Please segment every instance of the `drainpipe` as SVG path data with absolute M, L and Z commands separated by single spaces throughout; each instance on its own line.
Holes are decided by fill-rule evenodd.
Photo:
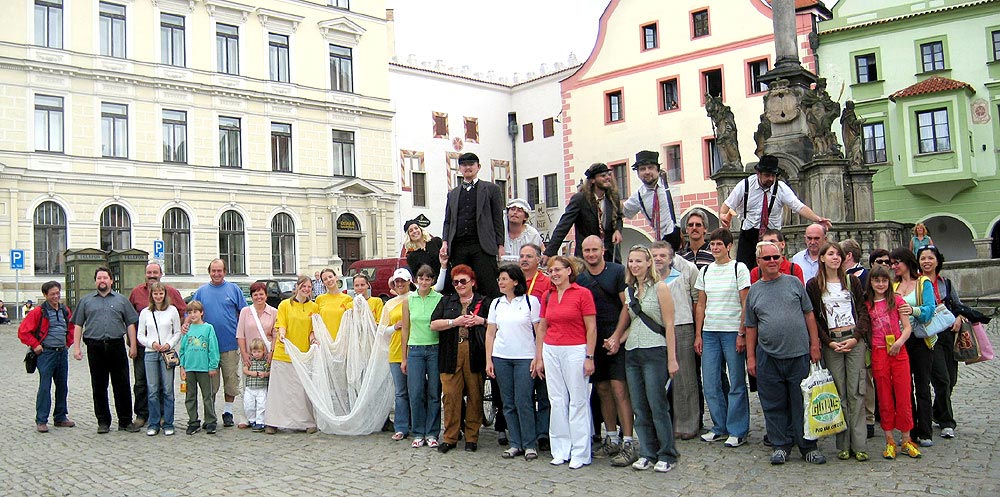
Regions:
M 508 112 L 508 134 L 511 140 L 511 150 L 512 154 L 511 169 L 511 180 L 513 183 L 513 198 L 518 198 L 517 164 L 516 159 L 516 140 L 518 133 L 518 125 L 516 121 L 516 112 Z

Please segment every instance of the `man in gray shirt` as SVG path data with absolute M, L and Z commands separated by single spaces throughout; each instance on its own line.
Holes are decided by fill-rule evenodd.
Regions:
M 81 337 L 87 348 L 95 414 L 97 418 L 99 434 L 108 433 L 112 419 L 109 406 L 108 393 L 109 378 L 114 392 L 119 431 L 139 432 L 140 427 L 132 423 L 132 401 L 129 380 L 128 358 L 136 356 L 136 326 L 138 316 L 133 306 L 126 297 L 111 289 L 113 281 L 110 269 L 102 266 L 95 271 L 95 281 L 97 290 L 84 296 L 80 301 L 72 318 L 75 325 L 74 356 L 76 360 L 82 360 Z M 128 334 L 128 346 L 122 339 Z
M 765 241 L 756 244 L 756 261 L 761 270 L 761 279 L 751 287 L 746 301 L 745 322 L 747 353 L 747 370 L 757 376 L 759 397 L 765 420 L 767 435 L 773 446 L 770 464 L 785 464 L 792 445 L 797 445 L 806 461 L 813 464 L 822 464 L 826 462 L 815 441 L 803 438 L 804 407 L 800 383 L 809 374 L 810 362 L 818 363 L 821 358 L 820 344 L 812 305 L 801 282 L 795 277 L 780 273 L 781 251 L 774 243 Z

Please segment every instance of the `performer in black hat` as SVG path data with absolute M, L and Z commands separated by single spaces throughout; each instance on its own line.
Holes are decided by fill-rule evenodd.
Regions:
M 606 164 L 596 163 L 590 166 L 585 173 L 586 179 L 578 192 L 571 197 L 563 214 L 552 233 L 551 239 L 544 252 L 544 260 L 551 256 L 558 254 L 562 243 L 572 226 L 575 230 L 575 255 L 582 258 L 582 241 L 589 236 L 597 234 L 604 242 L 606 260 L 613 261 L 618 251 L 615 245 L 621 243 L 623 220 L 620 199 L 612 173 Z
M 454 188 L 448 195 L 443 227 L 444 242 L 441 249 L 441 255 L 448 257 L 449 267 L 465 263 L 472 268 L 476 276 L 479 293 L 491 298 L 500 295 L 497 283 L 498 270 L 497 259 L 504 254 L 504 195 L 496 184 L 477 178 L 481 166 L 478 156 L 473 153 L 464 153 L 459 158 L 459 171 L 463 178 L 462 183 Z
M 641 212 L 653 228 L 654 240 L 663 240 L 671 243 L 675 250 L 680 249 L 682 242 L 681 236 L 665 171 L 661 169 L 658 160 L 658 152 L 644 150 L 637 153 L 632 169 L 636 171 L 642 184 L 624 203 L 623 212 L 624 218 L 630 218 Z
M 762 233 L 768 229 L 782 229 L 782 207 L 787 206 L 794 212 L 825 227 L 828 231 L 832 226 L 830 219 L 821 217 L 801 201 L 786 183 L 777 179 L 779 170 L 777 157 L 765 154 L 755 166 L 756 174 L 755 179 L 747 178 L 737 184 L 723 205 L 720 217 L 721 226 L 728 229 L 732 219 L 737 213 L 736 209 L 740 209 L 742 221 L 736 260 L 742 262 L 750 268 L 756 267 L 755 247 Z

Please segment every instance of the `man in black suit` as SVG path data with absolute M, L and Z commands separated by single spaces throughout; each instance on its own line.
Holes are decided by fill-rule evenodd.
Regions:
M 611 262 L 616 255 L 620 255 L 615 245 L 620 243 L 622 239 L 623 217 L 620 197 L 611 171 L 605 163 L 595 163 L 589 167 L 585 173 L 586 178 L 580 190 L 571 197 L 563 214 L 553 232 L 550 240 L 547 244 L 543 260 L 559 253 L 561 245 L 571 227 L 575 228 L 576 247 L 574 252 L 577 257 L 583 258 L 582 241 L 593 234 L 604 240 L 604 259 Z
M 504 202 L 502 193 L 497 185 L 477 178 L 481 165 L 475 153 L 464 153 L 459 158 L 459 171 L 463 178 L 462 184 L 453 189 L 448 196 L 443 227 L 444 240 L 441 250 L 442 255 L 448 257 L 449 267 L 461 264 L 468 264 L 476 274 L 478 292 L 492 298 L 500 295 L 497 283 L 498 270 L 497 259 L 504 254 Z

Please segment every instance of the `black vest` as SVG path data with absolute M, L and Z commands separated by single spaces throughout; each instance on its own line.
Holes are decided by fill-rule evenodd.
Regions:
M 476 220 L 477 206 L 477 195 L 478 181 L 471 189 L 467 191 L 463 183 L 459 185 L 460 191 L 458 201 L 458 210 L 455 240 L 474 241 L 478 242 L 478 233 Z

